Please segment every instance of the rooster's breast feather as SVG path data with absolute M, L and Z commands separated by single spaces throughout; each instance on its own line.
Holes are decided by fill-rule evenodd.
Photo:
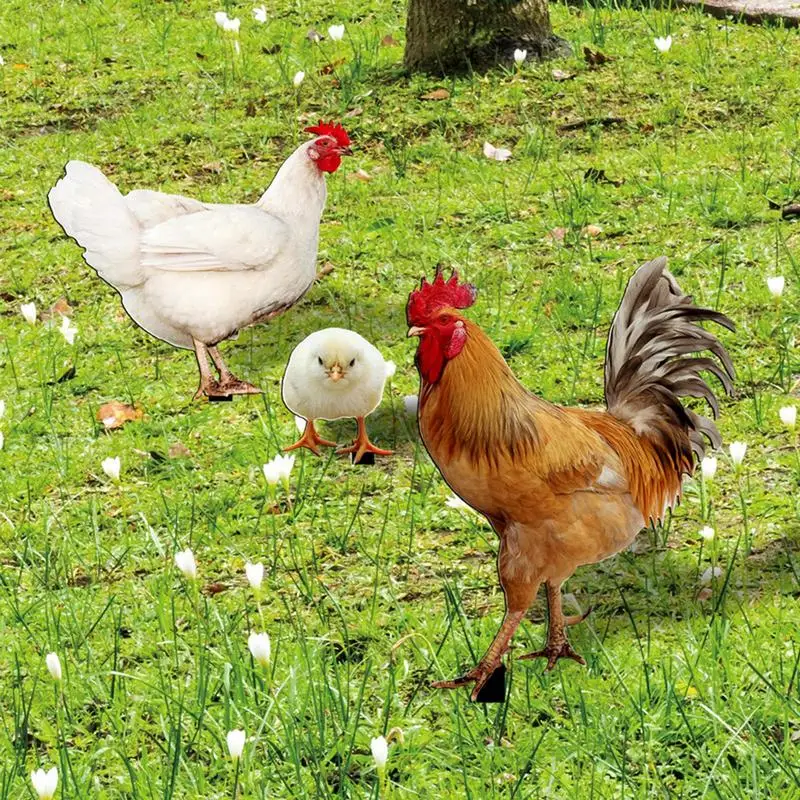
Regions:
M 229 206 L 191 213 L 169 219 L 143 232 L 141 239 L 142 266 L 152 270 L 187 272 L 196 271 L 221 271 L 234 272 L 251 270 L 266 271 L 285 249 L 291 237 L 290 227 L 278 217 L 253 206 Z

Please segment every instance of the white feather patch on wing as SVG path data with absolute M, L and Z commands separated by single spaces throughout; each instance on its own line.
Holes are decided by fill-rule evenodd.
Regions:
M 284 248 L 291 235 L 286 223 L 273 215 L 255 207 L 238 206 L 204 211 L 172 218 L 144 232 L 141 239 L 142 265 L 146 268 L 167 271 L 226 271 L 267 270 Z

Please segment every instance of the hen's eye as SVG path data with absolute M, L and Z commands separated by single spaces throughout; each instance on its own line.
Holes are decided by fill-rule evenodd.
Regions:
M 321 357 L 318 357 L 318 361 L 319 365 L 323 365 L 323 361 Z
M 349 362 L 349 366 L 352 367 L 354 366 L 356 359 L 354 358 Z

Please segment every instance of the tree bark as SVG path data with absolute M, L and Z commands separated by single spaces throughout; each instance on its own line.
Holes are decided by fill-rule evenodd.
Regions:
M 567 43 L 553 35 L 550 23 L 547 0 L 409 0 L 406 29 L 405 65 L 408 70 L 442 73 L 472 69 L 480 69 L 497 62 L 511 62 L 515 48 L 527 50 L 527 58 L 541 58 L 570 52 Z

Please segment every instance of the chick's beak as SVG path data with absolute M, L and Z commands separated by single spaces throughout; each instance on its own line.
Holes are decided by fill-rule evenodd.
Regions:
M 425 333 L 426 329 L 425 327 L 417 326 L 413 326 L 408 329 L 407 336 L 408 338 L 421 336 Z
M 344 377 L 343 372 L 340 365 L 335 364 L 328 373 L 329 377 L 333 382 L 337 382 Z

